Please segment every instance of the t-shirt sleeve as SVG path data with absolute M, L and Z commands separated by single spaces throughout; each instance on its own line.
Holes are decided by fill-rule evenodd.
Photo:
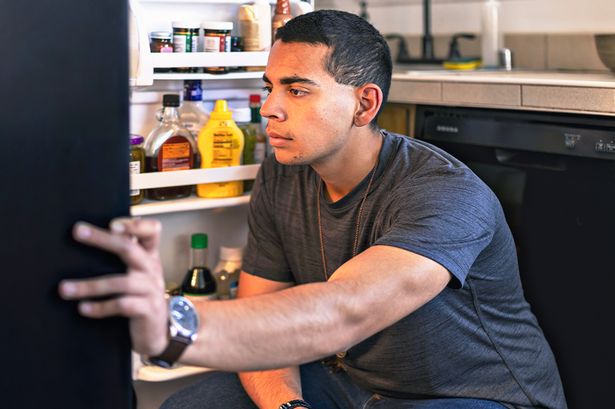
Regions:
M 492 240 L 495 229 L 495 220 L 494 195 L 488 187 L 467 169 L 450 169 L 445 172 L 435 176 L 420 178 L 399 189 L 393 194 L 388 211 L 389 222 L 382 235 L 375 241 L 375 245 L 387 245 L 402 248 L 429 258 L 445 267 L 453 276 L 450 286 L 461 288 L 472 266 L 479 255 Z
M 251 274 L 271 280 L 283 282 L 294 282 L 275 223 L 273 214 L 275 210 L 273 201 L 275 185 L 273 186 L 273 171 L 272 161 L 264 163 L 259 170 L 253 188 L 249 206 L 248 219 L 249 232 L 247 245 L 243 261 L 242 269 Z

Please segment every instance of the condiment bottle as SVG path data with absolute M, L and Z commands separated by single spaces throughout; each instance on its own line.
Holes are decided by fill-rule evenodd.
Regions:
M 290 4 L 289 0 L 277 0 L 275 11 L 272 20 L 272 41 L 275 42 L 276 34 L 278 29 L 286 24 L 288 21 L 292 19 Z
M 251 112 L 251 123 L 255 134 L 256 140 L 254 152 L 254 163 L 260 164 L 265 160 L 267 149 L 267 143 L 265 134 L 262 127 L 262 118 L 260 113 L 261 105 L 261 96 L 257 94 L 251 94 L 249 97 L 249 105 Z
M 215 168 L 241 165 L 244 142 L 244 135 L 233 120 L 226 100 L 217 100 L 214 109 L 210 114 L 210 118 L 207 124 L 200 132 L 198 138 L 198 145 L 201 156 L 201 168 Z M 243 194 L 243 181 L 235 181 L 201 184 L 197 185 L 197 196 L 205 198 L 216 198 L 237 196 Z
M 244 108 L 238 108 L 233 111 L 233 117 L 237 125 L 244 135 L 244 146 L 242 158 L 242 164 L 245 165 L 255 164 L 255 156 L 256 134 L 253 127 L 251 125 L 251 113 L 250 108 L 246 107 Z M 246 192 L 251 190 L 254 181 L 246 180 L 244 182 L 244 191 Z
M 163 172 L 194 169 L 199 167 L 199 156 L 196 142 L 188 130 L 181 125 L 177 108 L 179 107 L 179 96 L 175 94 L 164 94 L 163 99 L 163 105 L 162 116 L 160 124 L 150 132 L 145 141 L 146 167 L 146 172 Z M 160 200 L 175 199 L 189 196 L 192 192 L 192 185 L 147 189 L 147 195 L 148 199 Z
M 237 289 L 238 281 L 242 263 L 242 248 L 226 247 L 220 247 L 220 259 L 213 271 L 217 284 L 218 299 L 224 299 L 235 298 Z
M 199 22 L 189 21 L 172 21 L 173 33 L 173 52 L 178 53 L 194 53 L 198 51 L 198 45 L 200 26 Z M 184 67 L 175 69 L 180 72 L 197 72 L 197 69 L 193 67 Z
M 193 301 L 207 300 L 216 298 L 217 286 L 216 282 L 207 266 L 207 258 L 208 236 L 203 233 L 196 233 L 191 235 L 191 257 L 190 268 L 186 274 L 181 286 L 181 293 L 189 298 Z
M 142 135 L 134 135 L 130 135 L 129 169 L 130 175 L 139 174 L 145 171 L 145 152 L 143 148 L 144 139 Z M 140 203 L 144 197 L 144 190 L 140 189 L 131 189 L 130 192 L 131 206 Z
M 190 132 L 196 141 L 199 132 L 209 119 L 209 115 L 203 103 L 201 80 L 184 80 L 183 97 L 183 101 L 179 109 L 180 121 L 183 126 L 190 131 Z

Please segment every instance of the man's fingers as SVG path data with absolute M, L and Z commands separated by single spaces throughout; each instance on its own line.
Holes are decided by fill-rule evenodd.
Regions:
M 139 243 L 148 251 L 156 250 L 160 243 L 161 224 L 158 220 L 154 219 L 116 218 L 111 221 L 110 226 L 111 231 L 115 233 L 127 234 L 136 237 Z
M 130 267 L 146 271 L 149 269 L 147 264 L 148 256 L 143 248 L 126 235 L 112 234 L 104 230 L 84 222 L 77 222 L 73 228 L 73 237 L 79 242 L 111 252 L 117 255 Z
M 103 301 L 81 301 L 78 308 L 81 315 L 91 318 L 105 318 L 113 316 L 122 316 L 130 318 L 137 318 L 146 316 L 151 310 L 151 304 L 146 298 L 137 296 L 124 296 Z
M 81 280 L 65 280 L 60 283 L 59 290 L 61 297 L 65 299 L 75 299 L 99 297 L 118 295 L 143 295 L 148 293 L 152 284 L 150 280 L 136 279 L 127 275 L 109 275 L 105 276 Z

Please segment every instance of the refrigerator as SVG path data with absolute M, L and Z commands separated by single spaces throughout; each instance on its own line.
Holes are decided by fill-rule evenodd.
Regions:
M 3 102 L 0 123 L 0 141 L 3 157 L 0 174 L 2 190 L 0 230 L 3 236 L 0 257 L 2 261 L 3 312 L 1 344 L 0 406 L 4 408 L 87 408 L 91 409 L 128 408 L 133 406 L 130 346 L 126 320 L 119 318 L 94 321 L 77 315 L 76 303 L 60 300 L 57 291 L 58 281 L 70 277 L 86 277 L 124 271 L 121 262 L 109 254 L 79 245 L 71 239 L 70 230 L 76 220 L 85 220 L 104 227 L 111 218 L 129 214 L 126 136 L 129 132 L 128 75 L 127 9 L 124 1 L 60 0 L 48 1 L 2 1 L 0 16 L 0 32 L 4 42 L 0 75 Z
M 226 199 L 186 199 L 130 205 L 129 190 L 220 181 L 254 179 L 259 165 L 240 166 L 218 172 L 182 171 L 171 177 L 153 174 L 129 175 L 129 134 L 147 135 L 157 124 L 156 116 L 165 93 L 181 94 L 184 79 L 201 79 L 205 104 L 211 108 L 216 99 L 226 99 L 232 109 L 248 106 L 249 94 L 262 94 L 262 68 L 267 62 L 268 52 L 198 53 L 191 55 L 156 55 L 149 50 L 149 32 L 171 29 L 172 21 L 233 21 L 232 35 L 239 35 L 237 16 L 242 0 L 179 0 L 57 0 L 53 2 L 23 1 L 3 1 L 0 16 L 0 32 L 7 41 L 0 70 L 4 100 L 0 129 L 3 158 L 0 180 L 3 188 L 0 227 L 4 237 L 1 250 L 6 321 L 0 343 L 6 353 L 1 362 L 6 363 L 0 381 L 3 408 L 131 408 L 154 409 L 171 392 L 191 382 L 206 369 L 181 366 L 167 372 L 143 364 L 139 356 L 131 352 L 127 321 L 121 318 L 94 320 L 78 316 L 75 302 L 60 300 L 56 286 L 63 279 L 124 272 L 122 261 L 106 253 L 75 243 L 70 234 L 74 222 L 84 220 L 104 228 L 113 217 L 126 216 L 157 218 L 162 224 L 161 258 L 168 287 L 178 286 L 189 267 L 190 235 L 201 231 L 209 235 L 208 264 L 212 269 L 219 260 L 220 247 L 242 247 L 246 245 L 249 194 Z M 204 66 L 253 67 L 249 70 L 219 75 L 201 73 L 158 73 L 157 68 Z M 305 11 L 305 4 L 293 4 L 293 14 Z

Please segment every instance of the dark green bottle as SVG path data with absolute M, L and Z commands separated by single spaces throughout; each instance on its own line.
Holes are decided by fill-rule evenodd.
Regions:
M 203 299 L 216 299 L 216 282 L 210 270 L 207 266 L 207 258 L 208 236 L 203 233 L 196 233 L 191 236 L 191 266 L 184 279 L 181 286 L 181 293 L 186 296 Z

